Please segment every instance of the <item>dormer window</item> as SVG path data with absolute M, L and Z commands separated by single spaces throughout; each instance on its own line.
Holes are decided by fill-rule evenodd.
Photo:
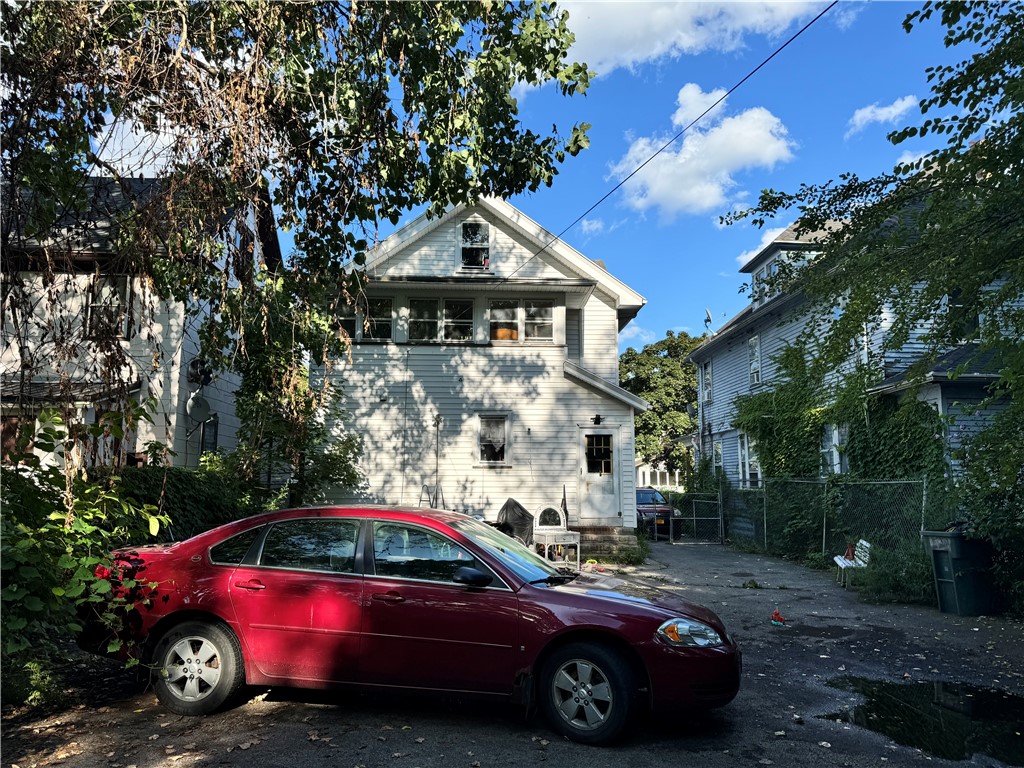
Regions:
M 767 303 L 778 295 L 777 277 L 779 269 L 779 261 L 773 261 L 757 271 L 754 275 L 752 283 L 752 298 L 755 308 Z
M 477 221 L 467 221 L 461 223 L 460 231 L 461 235 L 461 265 L 463 269 L 483 270 L 489 268 L 490 244 L 490 228 L 488 223 Z

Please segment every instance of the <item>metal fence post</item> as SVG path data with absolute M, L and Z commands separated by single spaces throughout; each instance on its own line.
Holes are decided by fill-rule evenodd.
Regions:
M 926 473 L 922 479 L 922 499 L 921 522 L 920 530 L 922 533 L 925 529 L 925 525 L 927 505 L 928 487 L 928 478 Z
M 767 532 L 768 534 L 767 517 L 767 490 L 768 482 L 766 478 L 762 488 L 763 514 L 764 545 L 766 553 L 768 550 L 768 539 Z

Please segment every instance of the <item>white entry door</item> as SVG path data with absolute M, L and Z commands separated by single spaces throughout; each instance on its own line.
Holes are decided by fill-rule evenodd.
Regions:
M 581 522 L 595 524 L 602 520 L 605 525 L 619 525 L 622 521 L 619 495 L 618 458 L 618 430 L 610 428 L 596 428 L 580 428 L 580 486 L 579 490 Z

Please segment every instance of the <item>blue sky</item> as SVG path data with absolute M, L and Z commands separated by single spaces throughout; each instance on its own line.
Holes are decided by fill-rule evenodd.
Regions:
M 849 170 L 864 176 L 891 169 L 901 159 L 921 155 L 932 146 L 917 142 L 894 146 L 885 139 L 891 130 L 920 122 L 919 100 L 929 95 L 925 67 L 960 61 L 963 52 L 944 49 L 941 26 L 932 21 L 906 34 L 901 22 L 921 4 L 898 2 L 840 2 L 668 150 L 562 237 L 589 258 L 603 260 L 610 271 L 643 295 L 649 303 L 621 336 L 621 349 L 657 341 L 669 330 L 702 334 L 706 307 L 712 312 L 716 328 L 746 305 L 739 266 L 792 220 L 781 220 L 761 231 L 748 224 L 721 227 L 718 216 L 754 201 L 762 188 L 795 191 L 802 182 L 822 182 Z M 574 54 L 599 73 L 585 96 L 563 99 L 550 88 L 518 93 L 524 123 L 541 128 L 555 124 L 567 132 L 575 122 L 591 123 L 591 148 L 565 163 L 551 188 L 511 198 L 510 202 L 557 235 L 723 92 L 731 88 L 820 11 L 827 3 L 565 2 L 577 40 Z

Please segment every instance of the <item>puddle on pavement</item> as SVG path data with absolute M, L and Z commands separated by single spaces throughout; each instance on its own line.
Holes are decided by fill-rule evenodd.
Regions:
M 832 687 L 861 694 L 866 700 L 850 709 L 820 717 L 827 720 L 847 722 L 875 731 L 902 745 L 917 748 L 934 757 L 952 760 L 964 760 L 978 753 L 1014 766 L 1024 766 L 1024 699 L 998 690 L 982 689 L 956 683 L 932 681 L 906 684 L 892 683 L 845 676 L 829 683 Z

